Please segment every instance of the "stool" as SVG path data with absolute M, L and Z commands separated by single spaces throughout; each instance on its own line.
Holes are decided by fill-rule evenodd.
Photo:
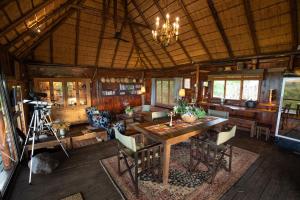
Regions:
M 270 131 L 272 127 L 272 125 L 267 124 L 263 124 L 259 123 L 256 126 L 256 131 L 257 139 L 259 139 L 263 133 L 265 135 L 265 139 L 267 142 L 270 136 Z
M 300 103 L 297 103 L 296 114 L 297 118 L 300 114 Z

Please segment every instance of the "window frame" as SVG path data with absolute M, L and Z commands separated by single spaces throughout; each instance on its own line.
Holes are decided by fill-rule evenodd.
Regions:
M 224 86 L 224 94 L 223 98 L 227 100 L 234 101 L 246 101 L 246 99 L 243 99 L 243 93 L 244 85 L 244 81 L 258 81 L 258 88 L 257 101 L 259 101 L 261 93 L 261 87 L 262 81 L 259 79 L 252 78 L 248 79 L 247 78 L 243 79 L 237 79 L 231 78 L 233 79 L 218 79 L 212 80 L 212 88 L 211 92 L 212 96 L 212 99 L 222 99 L 219 97 L 214 97 L 214 81 L 225 81 Z M 241 82 L 240 87 L 240 95 L 239 99 L 229 99 L 225 98 L 226 96 L 227 81 L 233 81 L 236 80 Z
M 175 88 L 175 81 L 174 79 L 170 79 L 164 78 L 162 79 L 156 79 L 155 82 L 155 105 L 162 106 L 173 106 L 173 104 L 171 104 L 170 99 L 170 82 L 173 81 L 174 85 Z M 162 98 L 160 102 L 157 101 L 158 97 L 157 92 L 157 82 L 160 81 L 161 81 L 161 91 L 162 93 L 162 89 L 163 85 L 162 82 L 164 81 L 168 81 L 168 104 L 166 104 L 162 103 Z M 173 98 L 175 99 L 175 94 L 173 94 Z M 175 89 L 174 87 L 173 91 Z

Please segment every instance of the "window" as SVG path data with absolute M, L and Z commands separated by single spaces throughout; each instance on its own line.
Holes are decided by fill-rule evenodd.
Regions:
M 191 79 L 189 78 L 184 78 L 184 88 L 187 89 L 191 89 Z
M 213 97 L 216 98 L 224 98 L 224 96 L 225 90 L 224 92 L 225 85 L 225 81 L 223 80 L 219 81 L 218 79 L 218 81 L 214 81 L 213 86 Z
M 157 80 L 156 83 L 156 102 L 157 104 L 170 105 L 174 105 L 174 99 L 175 101 L 174 93 L 174 89 L 175 85 L 174 80 L 162 79 L 164 80 Z
M 240 93 L 241 85 L 241 81 L 239 80 L 230 80 L 226 81 L 226 92 L 225 99 L 238 100 L 240 99 Z
M 233 100 L 258 100 L 259 86 L 260 81 L 258 80 L 216 80 L 214 81 L 213 82 L 213 98 L 223 98 Z
M 245 100 L 256 100 L 258 99 L 259 85 L 259 80 L 244 80 L 243 83 L 243 90 L 242 99 Z

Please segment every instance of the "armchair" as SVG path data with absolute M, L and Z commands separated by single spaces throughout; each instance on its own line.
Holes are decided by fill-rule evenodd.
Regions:
M 127 136 L 120 133 L 118 129 L 114 128 L 115 136 L 117 140 L 118 144 L 118 167 L 119 175 L 121 176 L 128 172 L 135 188 L 136 196 L 139 197 L 138 181 L 139 177 L 140 177 L 145 173 L 151 173 L 152 177 L 155 177 L 155 180 L 159 180 L 162 176 L 161 161 L 162 150 L 162 145 L 148 139 L 141 134 L 137 134 L 132 136 Z M 121 161 L 123 160 L 126 168 L 125 170 L 121 170 Z M 132 170 L 134 167 L 134 173 Z

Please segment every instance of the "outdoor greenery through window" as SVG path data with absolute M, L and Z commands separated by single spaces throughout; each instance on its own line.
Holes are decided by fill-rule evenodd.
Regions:
M 162 80 L 157 80 L 156 83 L 156 102 L 157 104 L 170 105 L 174 105 L 175 102 L 173 101 L 175 100 L 174 89 L 175 85 L 174 80 L 164 79 Z
M 259 80 L 216 80 L 214 81 L 213 82 L 213 98 L 223 98 L 233 100 L 256 100 L 258 99 L 259 85 Z

